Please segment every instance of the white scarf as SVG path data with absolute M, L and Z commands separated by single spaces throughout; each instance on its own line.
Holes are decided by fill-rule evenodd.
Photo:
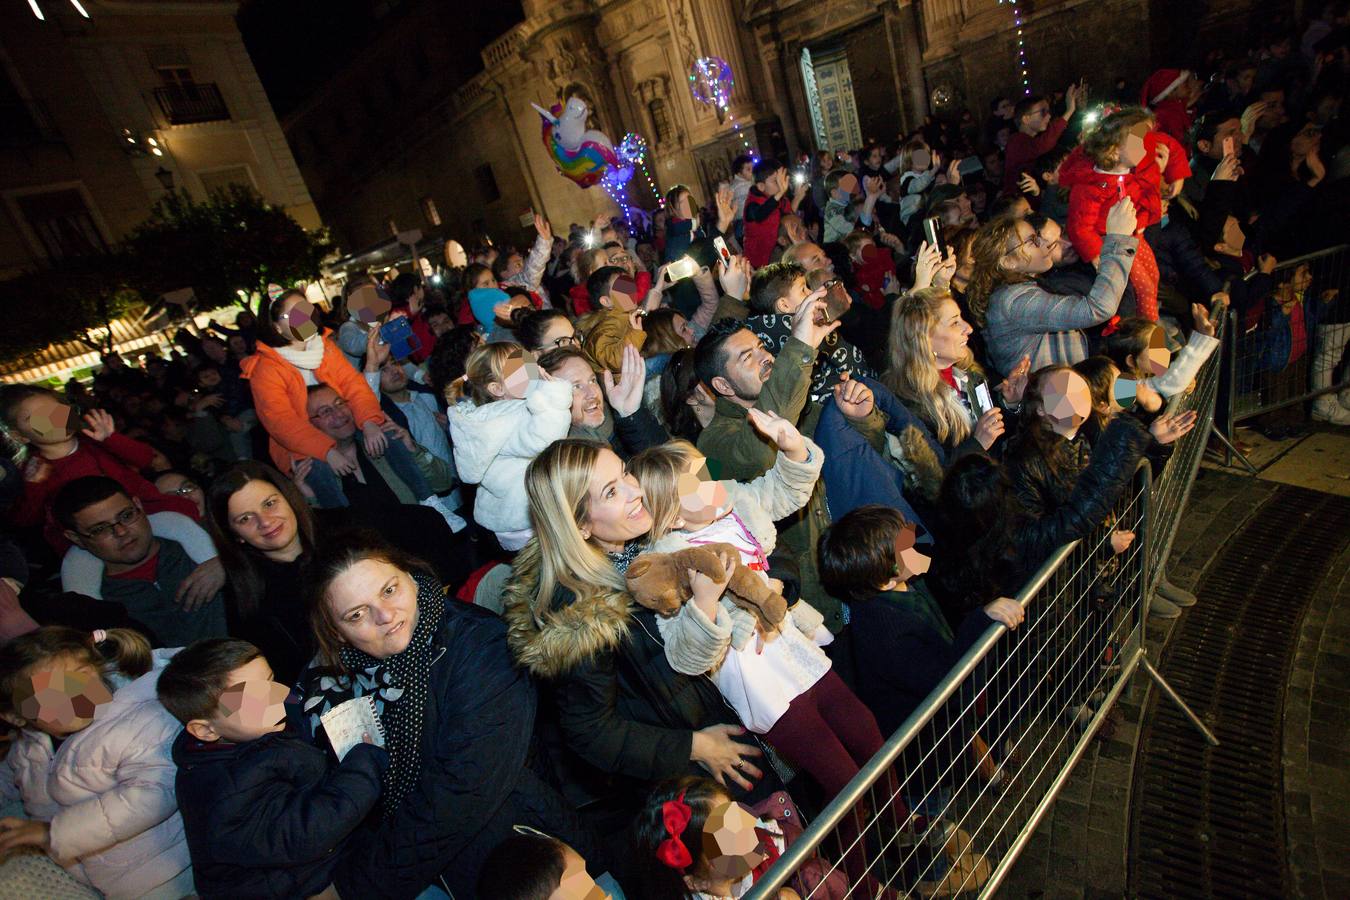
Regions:
M 284 346 L 275 348 L 280 356 L 300 370 L 316 370 L 323 360 L 324 350 L 324 342 L 322 334 L 316 333 L 306 340 L 303 346 L 299 349 L 289 346 Z

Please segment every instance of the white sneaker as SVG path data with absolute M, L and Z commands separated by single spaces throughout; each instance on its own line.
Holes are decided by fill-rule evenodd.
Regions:
M 1345 405 L 1336 395 L 1324 395 L 1314 399 L 1311 411 L 1311 419 L 1337 425 L 1350 425 L 1350 406 Z M 1350 396 L 1345 398 L 1350 401 Z M 1342 392 L 1343 396 L 1348 392 Z
M 418 502 L 419 504 L 433 509 L 444 518 L 451 528 L 452 532 L 457 533 L 467 527 L 468 523 L 449 508 L 444 499 L 434 494 Z

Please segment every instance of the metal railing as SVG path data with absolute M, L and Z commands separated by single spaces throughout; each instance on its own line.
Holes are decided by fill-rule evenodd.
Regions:
M 185 83 L 176 85 L 154 88 L 154 94 L 162 112 L 171 126 L 225 120 L 232 118 L 216 83 Z
M 1230 424 L 1304 402 L 1324 394 L 1350 387 L 1350 366 L 1341 366 L 1350 326 L 1350 284 L 1350 245 L 1341 245 L 1280 263 L 1274 271 L 1275 287 L 1271 296 L 1258 298 L 1244 311 L 1232 310 L 1229 315 L 1229 339 L 1225 345 L 1231 377 L 1225 412 Z
M 773 898 L 780 887 L 791 886 L 803 897 L 948 896 L 971 891 L 988 897 L 1001 885 L 1136 669 L 1142 668 L 1212 742 L 1217 742 L 1147 660 L 1143 638 L 1151 589 L 1168 552 L 1206 443 L 1219 385 L 1220 361 L 1218 353 L 1200 370 L 1194 391 L 1175 402 L 1175 411 L 1197 410 L 1202 422 L 1179 441 L 1161 476 L 1153 480 L 1147 461 L 1141 463 L 1133 486 L 1117 504 L 1114 514 L 1090 536 L 1057 549 L 1015 598 L 1027 615 L 1016 632 L 992 623 L 872 759 L 745 896 L 754 900 Z M 1113 552 L 1112 534 L 1134 530 L 1135 541 L 1121 553 Z

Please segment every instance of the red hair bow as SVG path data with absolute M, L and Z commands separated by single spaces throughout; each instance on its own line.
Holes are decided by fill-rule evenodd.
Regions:
M 1118 329 L 1121 319 L 1119 315 L 1111 317 L 1104 326 L 1101 332 L 1101 336 L 1105 337 L 1115 333 Z
M 657 859 L 670 868 L 684 871 L 692 862 L 691 853 L 680 838 L 692 817 L 692 808 L 684 802 L 684 791 L 677 799 L 664 802 L 662 806 L 662 818 L 666 832 L 671 836 L 659 844 L 656 850 Z

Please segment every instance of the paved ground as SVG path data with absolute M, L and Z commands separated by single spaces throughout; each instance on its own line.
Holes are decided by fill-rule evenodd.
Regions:
M 1290 881 L 1304 897 L 1350 897 L 1350 752 L 1350 566 L 1350 549 L 1333 567 L 1326 583 L 1339 588 L 1318 592 L 1305 616 L 1286 697 L 1285 744 L 1286 823 Z M 1099 741 L 1088 751 L 1001 890 L 1008 897 L 1085 898 L 1127 896 L 1131 784 L 1141 710 L 1147 706 L 1150 683 L 1140 672 L 1133 693 L 1122 698 L 1120 708 L 1126 720 L 1109 741 Z M 1227 541 L 1283 482 L 1350 497 L 1350 429 L 1319 428 L 1298 439 L 1275 443 L 1243 430 L 1239 436 L 1254 446 L 1249 459 L 1262 471 L 1259 479 L 1206 462 L 1197 481 L 1177 535 L 1167 573 L 1174 583 L 1192 589 Z M 1150 658 L 1156 661 L 1174 623 L 1149 621 Z

